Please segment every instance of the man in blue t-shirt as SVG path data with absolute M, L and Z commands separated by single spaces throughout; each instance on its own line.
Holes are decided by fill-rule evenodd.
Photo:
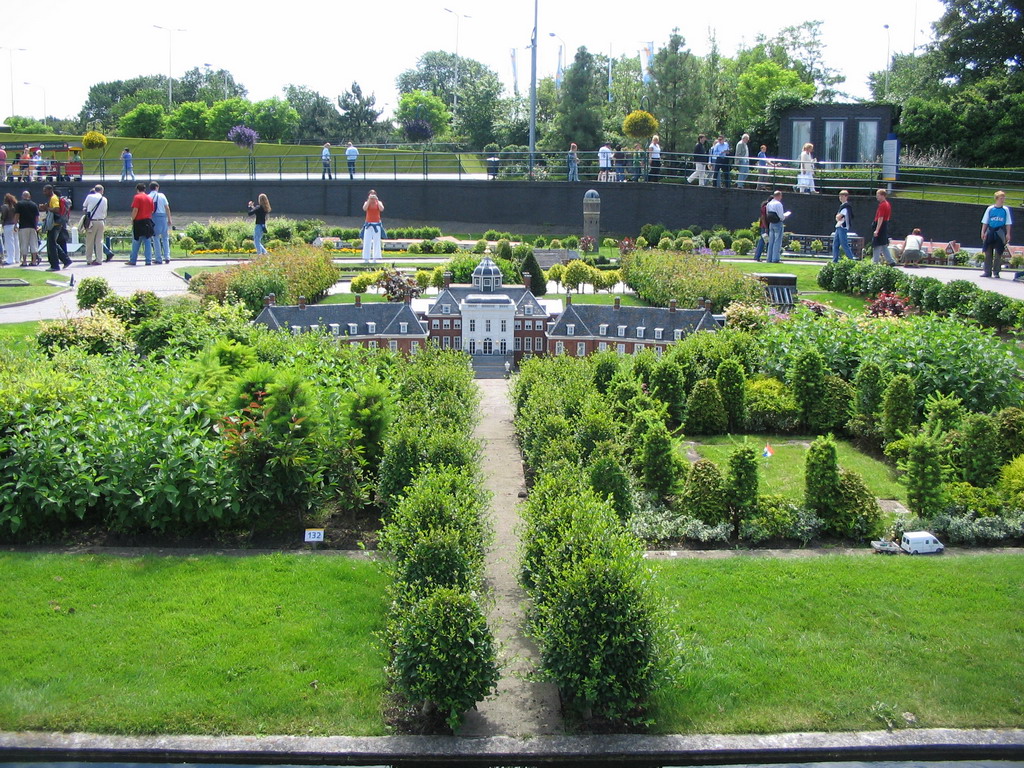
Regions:
M 1005 207 L 1005 199 L 1006 195 L 1004 191 L 997 191 L 994 196 L 995 203 L 987 208 L 982 219 L 981 239 L 983 244 L 984 261 L 982 277 L 988 277 L 999 278 L 1003 255 L 1010 241 L 1012 225 L 1012 215 L 1009 208 Z

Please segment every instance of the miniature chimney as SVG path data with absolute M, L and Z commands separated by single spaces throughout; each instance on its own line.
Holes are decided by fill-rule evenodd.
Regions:
M 445 271 L 443 275 L 444 280 L 443 284 L 445 289 L 447 289 L 451 287 L 452 273 L 449 271 Z
M 711 300 L 707 299 L 704 303 L 704 309 L 709 312 L 711 312 L 713 304 Z
M 263 302 L 264 303 L 264 307 L 268 307 L 271 306 L 272 302 L 271 300 L 271 296 L 268 294 L 269 295 L 265 295 Z
M 357 308 L 362 306 L 361 305 L 361 295 L 359 294 L 355 294 L 354 297 L 354 303 Z
M 298 308 L 305 311 L 307 302 L 305 296 L 298 296 Z
M 621 297 L 617 296 L 615 297 L 614 298 L 614 309 L 616 310 L 620 309 L 621 305 Z
M 677 309 L 677 300 L 675 299 L 670 299 L 669 304 L 669 311 L 674 313 Z
M 570 306 L 572 302 L 572 298 L 571 293 L 567 292 L 566 297 L 566 307 Z
M 527 272 L 522 273 L 523 278 L 523 282 L 525 287 L 529 288 L 531 284 L 531 273 Z
M 408 305 L 411 304 L 412 299 L 412 295 L 406 294 L 404 298 L 404 303 Z
M 699 309 L 703 309 L 704 307 L 704 301 L 705 301 L 703 297 L 702 297 L 697 300 L 697 303 L 696 308 Z
M 269 305 L 272 306 L 276 304 L 276 294 L 274 293 L 270 293 L 268 299 L 269 297 Z

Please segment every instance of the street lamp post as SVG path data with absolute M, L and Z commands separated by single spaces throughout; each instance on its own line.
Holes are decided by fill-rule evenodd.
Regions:
M 885 24 L 884 28 L 887 34 L 887 57 L 884 82 L 884 98 L 887 100 L 889 96 L 889 81 L 891 66 L 891 36 L 889 24 Z
M 168 112 L 172 111 L 172 56 L 173 46 L 172 44 L 174 32 L 183 32 L 187 31 L 186 29 L 170 28 L 154 24 L 153 27 L 157 29 L 163 30 L 168 32 Z
M 43 121 L 44 125 L 48 125 L 47 120 L 46 91 L 45 87 L 41 85 L 26 81 L 22 84 L 29 86 L 40 88 L 42 92 L 43 104 Z
M 0 46 L 0 49 L 8 50 L 9 60 L 9 76 L 11 95 L 11 116 L 16 115 L 15 109 L 14 92 L 13 57 L 13 52 L 25 52 L 29 49 L 21 48 L 17 48 L 4 46 Z
M 460 13 L 448 8 L 444 8 L 443 10 L 456 16 L 456 30 L 455 53 L 456 58 L 455 67 L 455 78 L 453 100 L 453 118 L 457 112 L 458 102 L 459 70 L 460 70 L 459 47 L 459 35 L 461 18 L 471 18 L 470 16 Z
M 529 139 L 529 179 L 533 179 L 536 144 L 537 84 L 537 51 L 538 19 L 538 0 L 534 1 L 534 24 L 531 41 L 531 81 L 530 104 Z

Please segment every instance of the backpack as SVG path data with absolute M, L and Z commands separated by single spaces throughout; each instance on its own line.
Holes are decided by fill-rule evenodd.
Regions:
M 59 201 L 60 205 L 58 215 L 60 224 L 65 224 L 69 221 L 72 205 L 71 200 L 65 196 L 60 196 Z

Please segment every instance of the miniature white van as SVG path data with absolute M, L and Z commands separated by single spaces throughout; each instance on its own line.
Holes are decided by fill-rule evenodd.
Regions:
M 944 545 L 936 539 L 934 535 L 926 531 L 916 531 L 914 532 L 905 532 L 901 540 L 901 548 L 909 554 L 942 553 L 944 550 Z

